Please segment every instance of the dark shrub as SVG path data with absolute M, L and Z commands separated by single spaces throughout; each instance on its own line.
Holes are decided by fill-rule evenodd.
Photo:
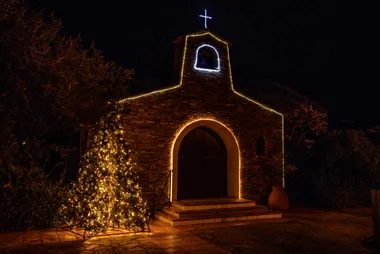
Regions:
M 2 176 L 2 180 L 7 177 L 9 180 L 2 184 L 0 191 L 0 230 L 6 231 L 11 230 L 21 230 L 35 228 L 45 228 L 54 226 L 60 223 L 57 215 L 57 211 L 62 202 L 65 191 L 65 187 L 56 181 L 49 181 L 46 175 L 40 169 L 36 168 L 29 170 L 14 168 L 7 169 L 8 177 Z
M 311 180 L 314 197 L 320 205 L 336 207 L 349 207 L 366 205 L 370 205 L 370 189 L 374 187 L 379 175 L 379 152 L 371 141 L 365 136 L 364 132 L 356 130 L 342 130 L 333 132 L 315 143 L 311 150 L 312 161 Z

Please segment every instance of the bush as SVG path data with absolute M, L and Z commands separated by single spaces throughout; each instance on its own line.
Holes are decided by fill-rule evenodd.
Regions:
M 3 179 L 0 191 L 0 230 L 6 231 L 13 230 L 22 230 L 34 228 L 46 228 L 59 225 L 60 219 L 57 213 L 58 209 L 61 205 L 66 188 L 63 185 L 56 181 L 49 180 L 47 176 L 40 169 L 36 168 L 28 170 L 16 168 L 7 169 L 7 182 L 4 181 L 5 175 L 3 170 Z
M 365 136 L 364 132 L 356 130 L 343 130 L 336 131 L 316 142 L 311 150 L 313 166 L 311 174 L 313 195 L 315 199 L 320 205 L 332 207 L 350 207 L 368 205 L 370 204 L 370 189 L 373 188 L 379 175 L 379 162 L 380 158 L 378 150 L 372 142 Z

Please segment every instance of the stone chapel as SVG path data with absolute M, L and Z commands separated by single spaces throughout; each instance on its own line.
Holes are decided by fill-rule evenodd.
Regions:
M 284 118 L 282 114 L 252 98 L 248 97 L 234 89 L 229 52 L 230 43 L 207 30 L 179 37 L 175 41 L 177 48 L 175 63 L 175 69 L 179 82 L 168 88 L 124 99 L 120 101 L 126 108 L 123 118 L 126 138 L 137 155 L 136 162 L 143 170 L 142 181 L 153 181 L 163 175 L 167 174 L 166 182 L 163 177 L 158 185 L 168 200 L 168 205 L 157 217 L 173 225 L 182 225 L 209 222 L 242 220 L 264 216 L 279 216 L 266 210 L 260 210 L 258 214 L 253 212 L 257 201 L 264 195 L 262 186 L 283 185 Z M 282 155 L 282 164 L 269 170 L 262 166 L 274 154 Z M 229 214 L 214 209 L 228 209 L 235 212 Z M 199 211 L 203 211 L 203 217 L 199 215 Z

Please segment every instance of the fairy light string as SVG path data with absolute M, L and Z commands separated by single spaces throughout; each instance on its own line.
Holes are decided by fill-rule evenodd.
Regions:
M 100 121 L 95 128 L 95 133 L 92 144 L 85 154 L 80 166 L 78 180 L 74 182 L 70 190 L 66 204 L 62 206 L 60 212 L 64 215 L 64 219 L 70 227 L 76 226 L 82 227 L 87 231 L 93 234 L 106 231 L 110 227 L 124 227 L 135 232 L 142 231 L 146 228 L 148 220 L 147 205 L 142 196 L 142 190 L 139 184 L 138 172 L 136 172 L 136 164 L 132 161 L 133 156 L 131 151 L 128 146 L 128 142 L 124 138 L 124 131 L 121 119 L 122 109 L 122 105 L 118 104 L 113 106 L 112 110 L 104 117 Z

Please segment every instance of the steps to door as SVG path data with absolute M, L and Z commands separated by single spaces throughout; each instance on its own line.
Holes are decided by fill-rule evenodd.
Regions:
M 223 198 L 221 199 L 211 199 L 189 200 L 174 201 L 170 206 L 164 207 L 163 211 L 156 214 L 155 218 L 174 226 L 201 224 L 240 221 L 246 221 L 258 219 L 268 219 L 281 218 L 282 214 L 281 213 L 269 211 L 267 207 L 261 206 L 257 206 L 255 202 L 244 199 Z

